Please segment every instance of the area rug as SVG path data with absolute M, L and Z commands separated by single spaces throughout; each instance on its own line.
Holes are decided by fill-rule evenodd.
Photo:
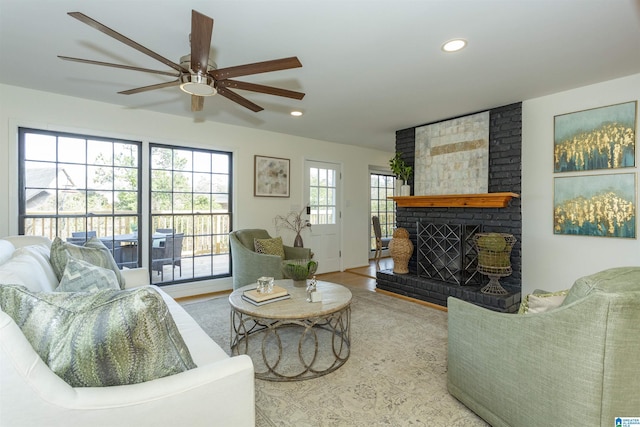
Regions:
M 447 313 L 389 296 L 359 289 L 350 289 L 353 293 L 351 327 L 351 354 L 346 364 L 333 372 L 319 378 L 292 382 L 273 382 L 256 380 L 256 427 L 284 426 L 347 426 L 351 427 L 368 426 L 484 426 L 488 425 L 448 393 L 446 388 L 447 360 Z M 203 301 L 183 304 L 184 308 L 218 344 L 229 353 L 230 327 L 228 300 L 226 296 Z

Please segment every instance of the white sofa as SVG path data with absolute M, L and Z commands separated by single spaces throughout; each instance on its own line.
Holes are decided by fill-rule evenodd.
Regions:
M 124 386 L 73 388 L 51 371 L 34 350 L 11 317 L 0 310 L 0 426 L 92 426 L 255 426 L 254 368 L 251 359 L 246 355 L 230 357 L 199 326 L 176 301 L 156 287 L 165 300 L 197 368 L 148 382 Z M 0 238 L 0 284 L 23 284 L 33 286 L 36 280 L 42 292 L 53 291 L 55 276 L 50 265 L 39 255 L 29 259 L 29 252 L 46 252 L 45 250 L 33 251 L 29 246 L 37 245 L 49 247 L 52 241 L 44 237 L 22 236 Z M 146 269 L 123 270 L 127 288 L 149 285 L 149 275 Z

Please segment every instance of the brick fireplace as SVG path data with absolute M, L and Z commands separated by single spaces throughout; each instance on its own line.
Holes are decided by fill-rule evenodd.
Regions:
M 415 249 L 409 263 L 409 274 L 394 274 L 390 269 L 377 272 L 377 288 L 445 306 L 447 297 L 452 296 L 501 312 L 516 312 L 520 301 L 521 277 L 521 207 L 519 198 L 513 198 L 505 207 L 495 208 L 465 207 L 396 207 L 396 226 L 407 229 Z M 425 267 L 419 265 L 426 255 L 419 252 L 419 229 L 426 224 L 444 224 L 448 226 L 466 228 L 480 226 L 483 232 L 511 233 L 517 240 L 511 255 L 513 273 L 499 281 L 510 294 L 503 296 L 486 295 L 479 292 L 480 288 L 489 281 L 487 277 L 461 272 L 455 277 L 438 277 L 437 273 L 425 271 Z M 510 192 L 521 194 L 521 102 L 490 110 L 489 137 L 489 172 L 488 193 Z M 396 131 L 396 151 L 403 153 L 403 158 L 408 165 L 414 165 L 415 140 L 415 127 Z M 444 272 L 443 276 L 456 276 Z M 430 240 L 429 247 L 435 244 Z

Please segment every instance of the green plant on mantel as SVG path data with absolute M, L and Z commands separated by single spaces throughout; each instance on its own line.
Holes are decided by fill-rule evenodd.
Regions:
M 402 179 L 406 184 L 411 175 L 413 170 L 412 166 L 407 165 L 401 157 L 401 152 L 396 152 L 395 157 L 389 160 L 389 164 L 390 168 L 394 174 L 398 179 Z

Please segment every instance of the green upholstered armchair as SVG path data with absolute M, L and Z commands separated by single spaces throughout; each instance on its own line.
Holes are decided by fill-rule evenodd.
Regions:
M 507 314 L 494 312 L 453 298 L 448 299 L 448 388 L 450 393 L 493 426 L 537 426 L 568 425 L 613 426 L 615 417 L 639 417 L 640 402 L 640 267 L 626 267 L 607 270 L 576 280 L 560 307 L 539 314 Z
M 229 237 L 232 260 L 232 266 L 233 288 L 235 289 L 256 282 L 259 277 L 266 276 L 273 277 L 278 280 L 283 278 L 281 267 L 283 259 L 279 256 L 256 253 L 254 249 L 254 239 L 271 239 L 271 237 L 265 229 L 244 229 L 230 232 Z M 284 246 L 285 259 L 309 259 L 312 257 L 311 250 L 307 248 Z

